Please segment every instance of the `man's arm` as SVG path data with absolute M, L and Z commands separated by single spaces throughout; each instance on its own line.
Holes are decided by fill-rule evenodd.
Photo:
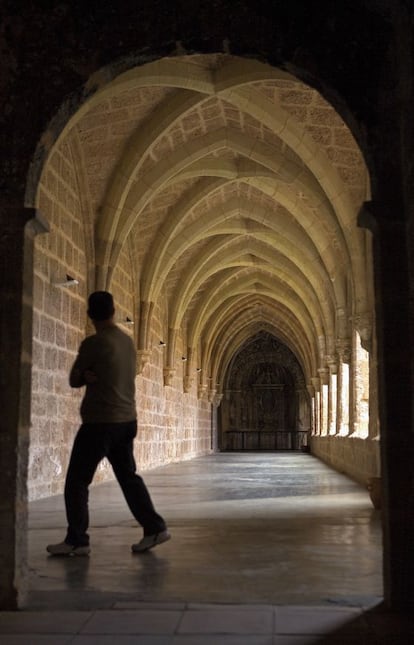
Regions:
M 83 371 L 79 368 L 77 364 L 77 360 L 76 360 L 72 367 L 70 373 L 69 379 L 69 383 L 72 388 L 79 388 L 86 384 L 86 381 L 84 377 Z
M 69 379 L 69 383 L 72 388 L 78 388 L 96 381 L 93 371 L 90 370 L 90 361 L 85 343 L 84 341 L 80 346 L 78 354 L 70 372 Z

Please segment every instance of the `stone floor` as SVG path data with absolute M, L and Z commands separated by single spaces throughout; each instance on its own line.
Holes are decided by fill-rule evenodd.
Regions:
M 27 606 L 17 613 L 0 612 L 0 642 L 4 645 L 117 644 L 172 645 L 306 645 L 310 643 L 400 645 L 414 643 L 414 622 L 409 615 L 389 615 L 382 610 L 381 541 L 380 513 L 373 509 L 366 490 L 309 455 L 301 453 L 230 453 L 217 454 L 159 468 L 144 474 L 158 511 L 166 517 L 173 539 L 146 554 L 132 555 L 129 545 L 140 537 L 116 483 L 106 483 L 92 488 L 90 497 L 92 554 L 89 558 L 52 558 L 45 553 L 45 544 L 64 538 L 65 520 L 61 495 L 31 503 L 29 539 L 30 590 Z

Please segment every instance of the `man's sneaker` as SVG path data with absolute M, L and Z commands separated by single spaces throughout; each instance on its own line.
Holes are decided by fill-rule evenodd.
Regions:
M 80 546 L 76 547 L 65 542 L 60 542 L 62 543 L 48 545 L 46 548 L 47 552 L 52 555 L 59 556 L 65 556 L 63 555 L 72 556 L 85 556 L 89 555 L 90 551 L 90 546 Z
M 139 543 L 133 544 L 131 548 L 133 553 L 137 553 L 144 552 L 150 549 L 171 539 L 170 533 L 166 530 L 152 535 L 143 537 Z

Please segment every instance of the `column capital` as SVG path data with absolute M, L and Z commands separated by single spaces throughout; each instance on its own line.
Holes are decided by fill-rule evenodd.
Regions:
M 142 374 L 143 370 L 148 363 L 151 355 L 151 350 L 142 349 L 137 351 L 136 364 L 136 368 L 137 374 Z
M 317 369 L 317 371 L 319 375 L 321 385 L 328 385 L 329 373 L 329 369 L 326 367 L 322 367 Z
M 26 209 L 34 216 L 26 222 L 25 228 L 26 232 L 30 234 L 34 237 L 38 235 L 50 232 L 50 227 L 48 222 L 46 218 L 42 214 L 39 210 L 31 209 Z
M 330 376 L 331 375 L 336 374 L 338 370 L 338 362 L 336 354 L 335 356 L 330 356 L 326 357 L 326 360 Z
M 192 376 L 186 375 L 185 374 L 183 381 L 183 388 L 185 393 L 189 393 L 191 389 L 194 382 L 194 378 Z
M 176 372 L 176 368 L 170 367 L 168 366 L 163 369 L 164 386 L 171 386 L 172 384 L 172 380 Z
M 217 392 L 216 389 L 212 388 L 208 390 L 208 401 L 211 403 L 213 403 L 216 393 Z
M 353 324 L 355 328 L 358 332 L 360 336 L 362 346 L 366 351 L 370 351 L 372 344 L 372 337 L 373 317 L 371 312 L 362 312 L 354 315 L 352 319 Z
M 314 389 L 315 393 L 320 391 L 321 381 L 320 377 L 312 377 L 311 379 L 311 383 Z
M 208 399 L 207 398 L 208 393 L 207 384 L 202 383 L 204 384 L 198 384 L 197 394 L 198 392 L 198 398 L 204 400 Z
M 223 394 L 216 393 L 212 402 L 213 406 L 217 408 L 220 404 L 223 398 Z
M 337 339 L 336 343 L 336 347 L 340 361 L 346 363 L 350 363 L 352 354 L 352 344 L 350 338 L 340 338 L 342 339 Z
M 364 202 L 360 209 L 357 218 L 357 223 L 358 227 L 368 229 L 372 234 L 377 234 L 381 231 L 388 232 L 400 230 L 406 226 L 405 220 L 401 216 L 397 216 L 399 212 L 402 213 L 404 209 L 399 210 L 394 203 L 391 204 L 386 201 L 377 199 Z M 394 215 L 390 218 L 390 211 Z

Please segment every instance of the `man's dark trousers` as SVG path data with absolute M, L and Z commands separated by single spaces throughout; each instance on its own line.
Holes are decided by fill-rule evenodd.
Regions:
M 133 441 L 137 432 L 137 422 L 135 420 L 124 423 L 104 423 L 82 424 L 75 438 L 65 483 L 65 499 L 68 528 L 65 541 L 74 546 L 89 546 L 89 536 L 87 532 L 89 524 L 88 500 L 89 494 L 88 488 L 100 461 L 105 457 L 109 460 L 131 512 L 142 527 L 145 535 L 152 535 L 165 530 L 166 526 L 162 517 L 156 513 L 147 488 L 143 480 L 136 472 L 136 465 L 133 453 Z

